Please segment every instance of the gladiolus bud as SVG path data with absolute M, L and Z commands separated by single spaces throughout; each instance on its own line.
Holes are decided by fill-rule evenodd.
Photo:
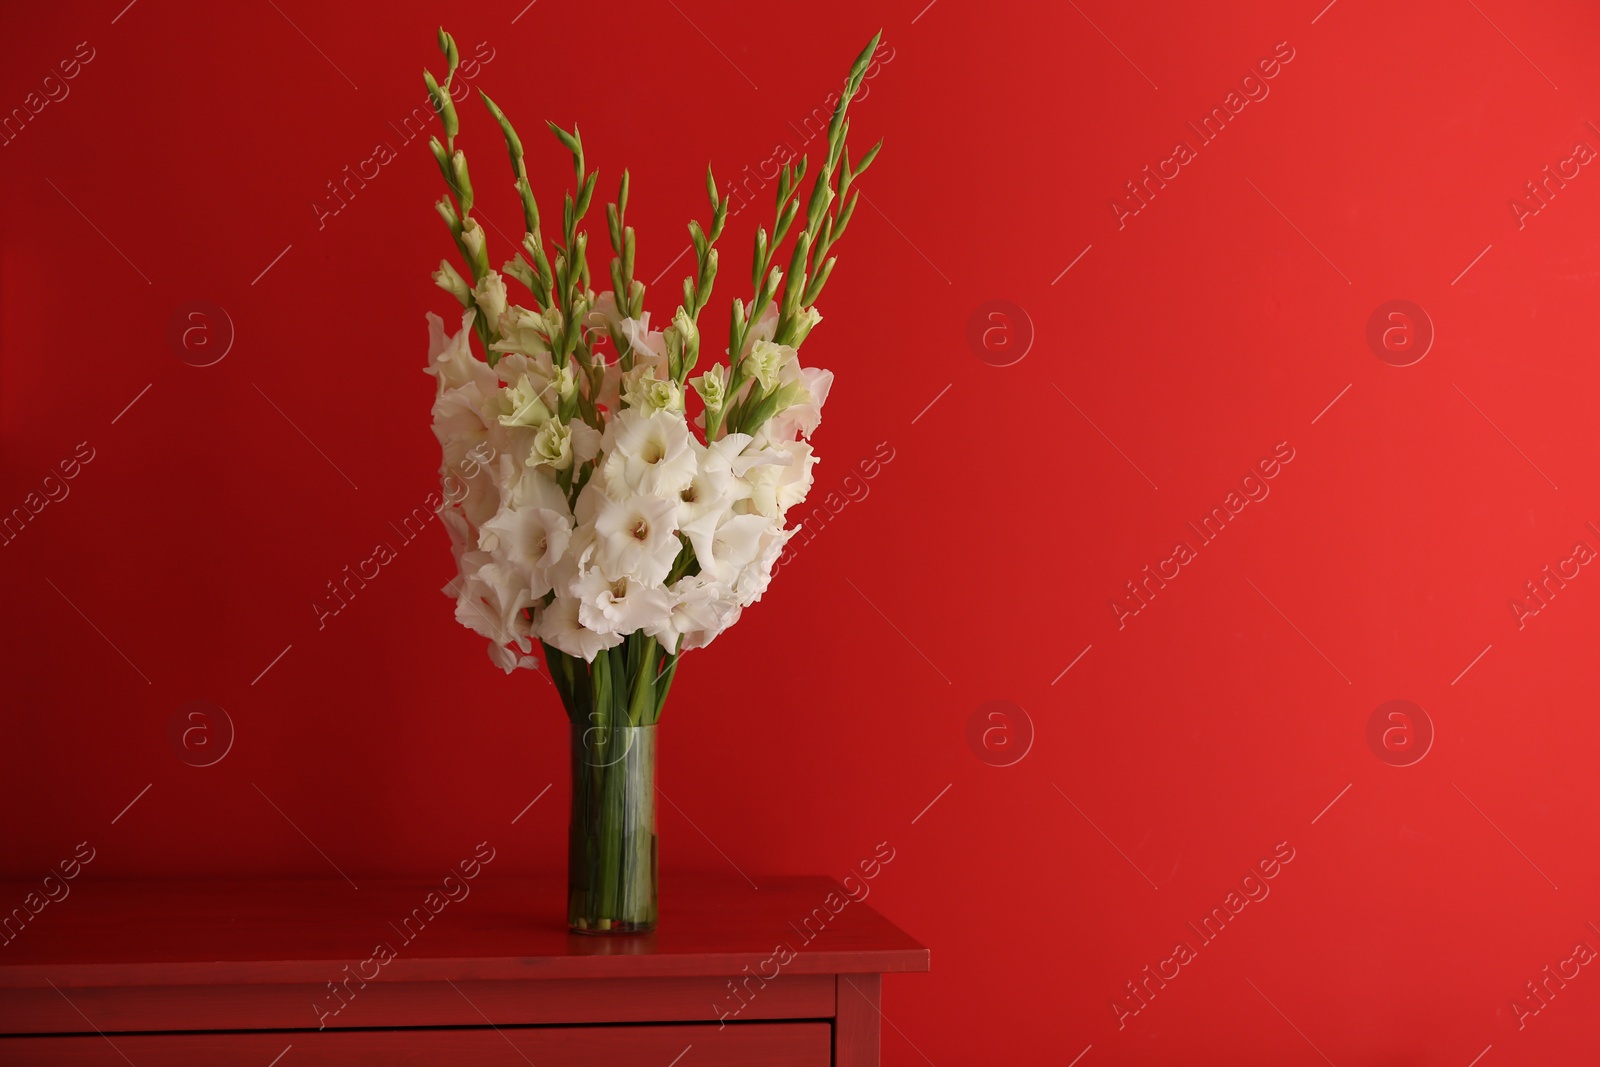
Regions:
M 472 289 L 448 261 L 440 260 L 440 270 L 434 273 L 433 277 L 437 285 L 454 296 L 465 306 L 470 306 L 472 298 Z
M 726 403 L 726 371 L 722 365 L 716 365 L 698 377 L 691 380 L 691 384 L 701 398 L 708 410 L 713 412 L 720 411 Z
M 474 219 L 468 218 L 462 222 L 461 238 L 473 262 L 476 274 L 481 275 L 488 270 L 484 231 Z

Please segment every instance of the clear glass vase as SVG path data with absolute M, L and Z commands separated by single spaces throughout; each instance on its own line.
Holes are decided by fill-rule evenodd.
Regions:
M 568 890 L 568 924 L 573 932 L 588 934 L 635 934 L 654 930 L 657 919 L 657 845 L 655 803 L 656 726 L 571 725 L 572 802 L 569 829 Z

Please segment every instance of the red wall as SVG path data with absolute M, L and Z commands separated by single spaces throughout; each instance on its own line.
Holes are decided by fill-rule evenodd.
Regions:
M 934 973 L 887 982 L 887 1063 L 1108 1063 L 1441 1064 L 1567 1063 L 1594 1042 L 1600 975 L 1580 963 L 1600 947 L 1594 636 L 1600 624 L 1600 444 L 1593 431 L 1600 177 L 1593 174 L 1600 14 L 1580 2 L 1283 5 L 963 4 L 640 4 L 605 22 L 572 0 L 511 1 L 448 17 L 465 53 L 486 41 L 478 79 L 521 125 L 547 215 L 568 167 L 537 121 L 578 123 L 605 193 L 628 165 L 644 280 L 666 270 L 704 202 L 698 168 L 754 172 L 839 82 L 857 48 L 881 25 L 887 45 L 853 118 L 859 141 L 887 137 L 806 352 L 839 375 L 820 435 L 817 503 L 880 449 L 889 454 L 734 631 L 685 663 L 665 718 L 663 881 L 684 870 L 843 873 L 887 840 L 897 856 L 874 884 L 874 905 L 933 948 Z M 426 150 L 391 127 L 419 104 L 440 4 L 248 4 L 99 0 L 7 11 L 0 108 L 63 90 L 0 149 L 6 218 L 0 264 L 0 508 L 61 493 L 0 548 L 5 741 L 0 751 L 0 875 L 30 878 L 92 841 L 95 876 L 429 872 L 490 838 L 512 871 L 563 863 L 566 724 L 545 681 L 495 672 L 438 591 L 452 571 L 442 530 L 405 544 L 393 529 L 435 486 L 423 313 L 450 307 L 427 277 L 449 243 L 430 207 L 440 181 Z M 511 231 L 517 211 L 489 116 L 466 105 L 464 142 L 491 222 Z M 223 707 L 236 735 L 222 761 L 195 768 L 168 730 L 194 700 Z M 1368 319 L 1393 299 L 1422 308 L 1435 339 L 1411 366 L 1402 333 L 1368 344 Z M 319 630 L 314 602 L 383 541 L 398 557 Z M 738 288 L 761 203 L 730 222 L 714 314 Z M 398 153 L 334 215 L 312 206 L 383 142 Z M 1237 114 L 1206 144 L 1191 127 L 1237 90 Z M 187 350 L 171 336 L 195 300 L 212 304 Z M 1237 512 L 1211 542 L 1186 525 L 1230 504 Z M 1125 196 L 1146 165 L 1169 176 L 1141 203 Z M 1193 929 L 1215 907 L 1230 919 L 1209 943 Z M 1394 699 L 1424 709 L 1392 724 L 1379 707 Z M 681 263 L 648 303 L 664 315 Z

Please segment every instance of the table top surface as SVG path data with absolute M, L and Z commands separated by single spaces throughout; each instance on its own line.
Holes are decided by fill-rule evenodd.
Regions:
M 485 870 L 474 879 L 347 881 L 101 881 L 79 877 L 59 900 L 46 900 L 38 883 L 0 883 L 0 903 L 21 907 L 27 923 L 0 936 L 0 989 L 58 985 L 147 985 L 231 982 L 322 982 L 343 962 L 356 966 L 388 948 L 383 974 L 391 980 L 659 977 L 736 974 L 748 964 L 753 970 L 787 948 L 786 973 L 828 974 L 926 971 L 929 951 L 870 907 L 870 883 L 855 883 L 857 900 L 832 879 L 821 877 L 766 877 L 760 886 L 693 876 L 663 878 L 657 931 L 639 936 L 588 936 L 569 933 L 565 921 L 565 885 L 562 877 L 510 878 Z

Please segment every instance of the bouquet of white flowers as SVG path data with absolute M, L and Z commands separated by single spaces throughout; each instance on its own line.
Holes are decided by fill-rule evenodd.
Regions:
M 666 329 L 653 329 L 635 269 L 635 232 L 626 222 L 628 172 L 605 214 L 612 252 L 609 291 L 591 289 L 584 221 L 596 187 L 578 132 L 548 125 L 573 159 L 576 187 L 564 196 L 561 239 L 547 247 L 518 135 L 499 107 L 482 96 L 504 134 L 526 227 L 521 249 L 497 272 L 491 268 L 459 134 L 452 89 L 458 59 L 455 41 L 441 28 L 438 42 L 449 66 L 443 83 L 424 73 L 446 137 L 430 144 L 450 192 L 436 204 L 463 258 L 465 274 L 443 261 L 434 279 L 464 305 L 461 328 L 451 336 L 432 314 L 429 371 L 437 379 L 433 429 L 442 447 L 445 500 L 438 513 L 451 536 L 458 572 L 446 588 L 461 623 L 488 639 L 491 659 L 507 671 L 534 666 L 537 640 L 572 723 L 573 808 L 569 836 L 569 923 L 582 932 L 646 931 L 655 924 L 654 730 L 683 653 L 709 644 L 763 594 L 788 537 L 785 514 L 809 492 L 816 457 L 809 442 L 832 384 L 832 372 L 801 366 L 797 351 L 820 319 L 814 305 L 834 266 L 833 246 L 845 232 L 860 196 L 851 186 L 878 155 L 876 145 L 853 164 L 846 146 L 848 104 L 862 82 L 878 38 L 859 54 L 828 126 L 826 159 L 815 173 L 801 219 L 806 160 L 781 165 L 773 229 L 755 232 L 751 300 L 733 299 L 727 361 L 692 377 L 703 348 L 698 319 L 710 298 L 729 204 L 707 168 L 711 225 L 688 224 L 697 263 Z M 519 283 L 532 298 L 513 303 L 505 278 Z M 778 255 L 793 231 L 786 271 Z
M 452 539 L 459 574 L 448 585 L 460 623 L 488 639 L 491 659 L 506 670 L 537 666 L 531 642 L 540 641 L 553 679 L 573 720 L 642 725 L 656 722 L 683 652 L 707 645 L 761 597 L 788 537 L 784 514 L 808 494 L 816 457 L 809 443 L 833 380 L 831 371 L 802 367 L 797 350 L 821 318 L 813 306 L 834 268 L 833 246 L 845 232 L 858 200 L 851 184 L 874 160 L 881 142 L 852 164 L 846 144 L 848 107 L 877 45 L 876 36 L 856 61 L 831 118 L 825 160 L 814 177 L 802 220 L 800 200 L 808 161 L 783 165 L 777 184 L 775 225 L 755 232 L 752 300 L 733 300 L 727 362 L 691 377 L 703 349 L 698 318 L 711 296 L 728 202 L 707 168 L 711 225 L 689 224 L 697 265 L 665 330 L 652 328 L 643 283 L 635 279 L 635 234 L 626 221 L 630 179 L 624 170 L 616 202 L 605 207 L 611 247 L 610 290 L 591 289 L 584 222 L 599 175 L 588 170 L 580 135 L 548 124 L 573 160 L 577 188 L 564 196 L 561 239 L 547 247 L 517 133 L 494 101 L 480 93 L 504 134 L 527 229 L 520 251 L 497 272 L 490 268 L 484 229 L 472 215 L 475 202 L 451 90 L 457 59 L 455 41 L 441 28 L 440 45 L 450 68 L 443 83 L 424 73 L 446 137 L 430 144 L 450 192 L 436 204 L 465 262 L 465 275 L 444 260 L 434 278 L 465 307 L 460 330 L 451 335 L 432 313 L 428 372 L 438 380 L 432 427 L 442 447 L 445 504 L 439 512 Z M 777 265 L 779 250 L 794 228 L 787 272 Z M 506 277 L 522 285 L 532 299 L 512 300 Z M 692 419 L 688 386 L 699 399 Z

